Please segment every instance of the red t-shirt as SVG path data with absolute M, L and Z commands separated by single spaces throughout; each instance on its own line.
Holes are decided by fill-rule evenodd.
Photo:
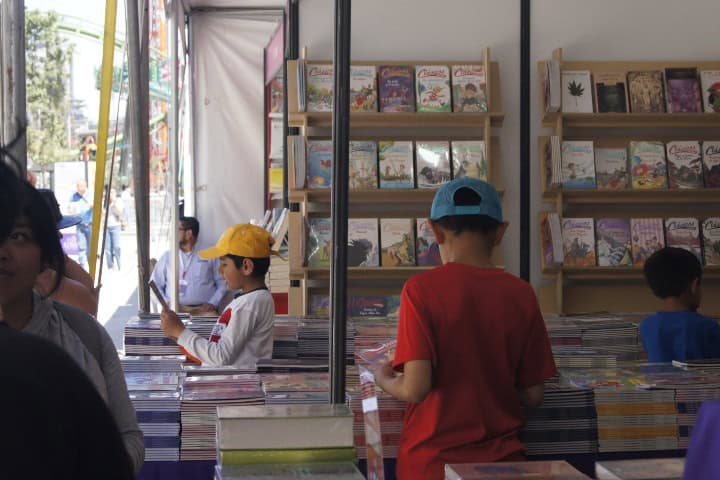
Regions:
M 413 360 L 430 360 L 432 364 L 432 388 L 422 403 L 407 405 L 396 471 L 400 480 L 442 480 L 445 463 L 493 462 L 525 451 L 517 435 L 524 422 L 518 391 L 536 385 L 557 374 L 545 325 L 534 293 L 530 285 L 518 278 L 499 269 L 480 268 L 458 263 L 450 263 L 410 278 L 403 289 L 400 306 L 397 350 L 394 362 L 395 368 L 401 370 L 404 363 Z

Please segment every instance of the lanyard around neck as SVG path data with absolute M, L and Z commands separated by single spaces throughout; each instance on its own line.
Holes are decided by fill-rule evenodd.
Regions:
M 190 252 L 190 257 L 186 265 L 184 261 L 184 252 L 181 250 L 179 259 L 181 264 L 182 274 L 182 278 L 185 279 L 190 268 L 195 258 L 194 251 L 194 246 Z

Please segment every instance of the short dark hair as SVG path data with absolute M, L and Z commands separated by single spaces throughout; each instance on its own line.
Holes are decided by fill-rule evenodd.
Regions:
M 478 232 L 486 236 L 494 235 L 502 224 L 495 219 L 486 215 L 448 215 L 432 221 L 434 223 L 447 230 L 452 231 L 456 236 L 465 231 Z M 466 206 L 479 205 L 483 199 L 472 189 L 463 187 L 458 189 L 453 196 L 453 201 L 456 206 Z
M 644 265 L 644 275 L 649 286 L 657 298 L 664 299 L 670 297 L 678 297 L 688 290 L 692 283 L 696 279 L 700 280 L 702 276 L 702 265 L 696 256 L 686 249 L 673 247 L 665 247 L 653 253 L 646 261 Z
M 180 223 L 185 229 L 189 229 L 192 231 L 193 235 L 196 239 L 198 238 L 200 226 L 198 220 L 194 217 L 180 217 Z
M 238 256 L 229 254 L 225 256 L 232 260 L 238 269 L 242 268 L 243 259 L 247 258 L 253 262 L 253 271 L 251 275 L 254 278 L 263 278 L 267 273 L 269 269 L 270 263 L 270 257 L 264 257 L 258 258 Z

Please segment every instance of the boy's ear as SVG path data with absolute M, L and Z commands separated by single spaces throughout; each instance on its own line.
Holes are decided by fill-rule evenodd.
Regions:
M 494 245 L 494 246 L 498 246 L 501 242 L 509 226 L 509 222 L 503 222 L 497 229 L 495 234 Z
M 430 220 L 428 220 L 429 225 L 435 236 L 438 245 L 445 243 L 447 233 L 446 233 L 444 229 Z
M 252 274 L 254 270 L 254 263 L 251 259 L 247 257 L 243 259 L 242 267 L 242 271 L 243 275 L 248 276 L 252 275 Z
M 697 278 L 693 279 L 689 287 L 689 291 L 692 295 L 696 295 L 699 290 L 701 281 L 700 282 L 700 278 Z

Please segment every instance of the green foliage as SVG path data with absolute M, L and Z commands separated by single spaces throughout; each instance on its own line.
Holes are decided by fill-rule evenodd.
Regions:
M 568 84 L 568 88 L 570 95 L 577 97 L 578 97 L 582 96 L 584 92 L 584 88 L 581 83 L 577 83 L 573 80 Z

